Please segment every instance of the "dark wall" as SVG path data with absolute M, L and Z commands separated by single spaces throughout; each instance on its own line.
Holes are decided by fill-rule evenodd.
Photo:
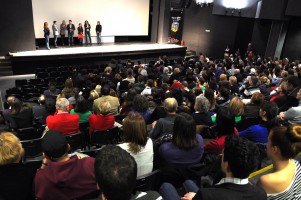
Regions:
M 0 36 L 0 55 L 6 55 L 9 51 L 14 51 L 35 50 L 35 40 L 33 24 L 32 7 L 31 0 L 10 0 L 8 1 L 2 1 L 0 8 L 0 25 L 1 29 Z
M 297 16 L 301 16 L 301 11 L 300 13 L 301 7 L 301 1 L 299 0 L 288 0 L 287 8 L 286 9 L 286 13 L 285 13 L 286 15 Z
M 212 6 L 207 7 L 207 6 L 202 7 L 198 6 L 193 2 L 189 9 L 185 9 L 184 18 L 184 22 L 183 37 L 185 44 L 188 48 L 190 50 L 196 51 L 197 53 L 201 52 L 208 56 L 215 58 L 221 58 L 227 45 L 230 45 L 231 50 L 233 54 L 239 47 L 243 51 L 247 46 L 247 45 L 251 40 L 253 27 L 254 23 L 254 19 L 234 17 L 215 15 L 212 14 Z M 210 32 L 205 31 L 210 29 Z
M 289 24 L 284 46 L 282 50 L 282 54 L 281 57 L 288 57 L 292 60 L 293 59 L 301 59 L 301 50 L 300 52 L 301 46 L 301 18 L 293 18 Z
M 283 19 L 287 2 L 289 0 L 263 0 L 262 3 L 261 10 L 259 18 L 262 19 L 266 19 L 279 20 Z

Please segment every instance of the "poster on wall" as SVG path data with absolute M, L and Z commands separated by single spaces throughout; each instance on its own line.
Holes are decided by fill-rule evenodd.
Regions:
M 170 44 L 180 44 L 182 39 L 183 25 L 183 9 L 177 9 L 171 8 L 170 20 L 170 24 L 168 42 Z

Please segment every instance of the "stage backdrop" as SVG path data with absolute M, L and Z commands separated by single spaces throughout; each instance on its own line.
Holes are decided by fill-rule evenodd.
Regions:
M 97 21 L 100 21 L 103 29 L 102 36 L 144 36 L 148 35 L 149 12 L 150 0 L 77 0 L 34 0 L 32 1 L 35 35 L 36 38 L 44 38 L 43 28 L 43 24 L 46 20 L 49 24 L 50 30 L 54 20 L 57 21 L 58 27 L 64 19 L 67 24 L 69 19 L 72 19 L 74 25 L 77 29 L 79 23 L 84 24 L 85 19 L 89 21 L 91 26 L 91 36 L 96 36 L 95 28 Z M 77 36 L 77 31 L 75 31 L 75 36 Z M 51 29 L 51 37 L 53 35 Z

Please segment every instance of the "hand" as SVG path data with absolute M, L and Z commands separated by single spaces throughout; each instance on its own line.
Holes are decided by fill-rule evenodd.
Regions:
M 279 118 L 282 120 L 284 120 L 284 113 L 282 112 L 279 113 Z
M 188 192 L 190 193 L 187 193 L 184 195 L 185 196 L 180 199 L 182 200 L 192 200 L 192 198 L 197 194 L 193 192 Z
M 154 121 L 152 124 L 152 128 L 154 128 L 157 122 L 158 121 Z

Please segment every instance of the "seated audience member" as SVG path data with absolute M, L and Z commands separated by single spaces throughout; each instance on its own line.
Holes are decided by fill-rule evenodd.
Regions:
M 95 176 L 99 187 L 102 192 L 102 198 L 100 199 L 107 200 L 146 200 L 163 200 L 157 192 L 153 191 L 139 192 L 141 191 L 135 191 L 136 180 L 137 174 L 137 165 L 133 157 L 126 151 L 117 146 L 108 145 L 101 149 L 96 157 L 94 166 L 95 170 Z
M 160 193 L 165 200 L 202 200 L 200 199 L 209 200 L 214 200 L 218 199 L 229 200 L 266 200 L 267 196 L 264 190 L 257 186 L 251 185 L 248 181 L 248 176 L 255 170 L 258 165 L 259 153 L 257 146 L 253 143 L 243 138 L 241 138 L 235 135 L 231 135 L 226 138 L 225 142 L 225 146 L 222 154 L 221 163 L 221 170 L 225 173 L 226 177 L 220 180 L 221 181 L 211 188 L 198 188 L 194 182 L 190 180 L 186 180 L 183 185 L 187 193 L 181 199 L 174 187 L 169 183 L 164 183 L 160 189 Z
M 74 106 L 76 105 L 77 100 L 80 95 L 79 96 L 80 91 L 79 88 L 75 87 L 73 89 L 73 93 L 71 97 L 68 98 L 68 100 L 70 103 L 71 104 Z
M 148 100 L 145 96 L 141 95 L 140 96 L 139 94 L 135 96 L 133 100 L 133 107 L 131 112 L 137 112 L 143 116 L 143 117 L 147 124 L 148 123 L 150 119 L 150 112 L 148 110 L 149 106 L 148 105 Z
M 115 120 L 114 116 L 110 114 L 111 107 L 109 102 L 104 100 L 100 100 L 102 101 L 99 101 L 99 107 L 98 109 L 100 113 L 96 115 L 97 114 L 94 114 L 90 115 L 89 120 L 89 124 L 90 128 L 89 129 L 90 135 L 92 135 L 94 131 L 99 130 L 101 131 L 109 129 L 114 127 Z
M 213 154 L 221 154 L 224 147 L 224 143 L 225 139 L 228 135 L 236 134 L 235 129 L 235 117 L 232 111 L 226 108 L 220 108 L 216 116 L 218 138 L 211 141 L 207 144 L 204 147 L 205 152 Z
M 99 95 L 97 91 L 96 90 L 92 90 L 91 89 L 90 94 L 87 100 L 87 105 L 89 110 L 92 111 L 93 111 L 93 104 L 95 99 L 99 98 Z
M 59 98 L 56 103 L 56 105 L 57 113 L 53 115 L 48 116 L 46 119 L 46 123 L 49 130 L 54 130 L 59 131 L 66 135 L 75 133 L 79 132 L 79 124 L 80 120 L 78 115 L 74 114 L 69 114 L 69 101 L 65 98 Z
M 15 97 L 13 96 L 8 96 L 6 101 L 7 101 L 8 106 L 9 106 L 8 108 L 3 110 L 2 113 L 4 119 L 7 124 L 10 124 L 10 120 L 11 106 L 14 101 Z
M 180 165 L 187 166 L 196 164 L 200 163 L 203 153 L 204 149 L 203 144 L 203 140 L 202 136 L 196 133 L 196 125 L 194 119 L 189 114 L 185 113 L 181 113 L 176 116 L 174 123 L 172 142 L 166 142 L 161 144 L 159 148 L 159 154 L 162 162 L 160 163 L 163 165 Z
M 261 93 L 265 96 L 266 99 L 269 99 L 270 93 L 270 79 L 269 81 L 268 77 L 264 76 L 262 76 L 259 78 L 260 82 L 259 88 Z
M 41 124 L 45 124 L 46 122 L 46 117 L 50 114 L 46 108 L 45 103 L 46 105 L 46 100 L 45 95 L 41 95 L 38 99 L 38 101 L 39 105 L 37 106 L 33 106 L 32 109 L 33 115 L 35 122 L 37 122 Z
M 174 121 L 176 116 L 176 112 L 178 105 L 178 104 L 175 98 L 167 98 L 166 100 L 165 98 L 164 104 L 163 106 L 165 111 L 167 114 L 167 116 L 156 121 L 152 123 L 152 129 L 150 134 L 152 139 L 156 139 L 164 135 L 173 134 Z
M 134 88 L 130 88 L 126 94 L 126 96 L 124 102 L 122 104 L 120 114 L 127 114 L 132 110 L 133 106 L 133 101 L 135 97 L 137 94 L 137 90 Z
M 261 187 L 265 190 L 268 195 L 268 200 L 279 200 L 300 199 L 301 195 L 301 167 L 299 162 L 293 159 L 297 154 L 301 152 L 301 125 L 292 125 L 285 127 L 276 127 L 271 130 L 268 141 L 267 148 L 267 153 L 268 157 L 272 160 L 273 164 L 273 170 L 271 173 L 261 176 L 257 185 Z
M 260 118 L 261 116 L 261 121 L 259 124 L 250 126 L 250 127 L 243 131 L 239 132 L 239 136 L 246 138 L 256 143 L 266 144 L 268 140 L 268 135 L 269 131 L 273 126 L 277 125 L 277 122 L 276 117 L 278 112 L 278 108 L 276 104 L 273 102 L 264 102 L 261 107 L 259 112 Z
M 256 92 L 260 92 L 260 89 L 258 87 L 258 78 L 255 76 L 251 76 L 247 78 L 247 86 L 244 91 L 243 94 L 243 95 L 245 98 L 249 98 Z
M 146 96 L 151 95 L 151 90 L 154 85 L 154 83 L 152 79 L 148 79 L 144 89 L 141 93 L 141 95 L 145 95 Z
M 135 78 L 133 72 L 133 70 L 132 69 L 128 69 L 127 72 L 127 76 L 124 80 L 123 78 L 123 82 L 125 80 L 129 82 L 130 83 L 134 84 L 135 82 Z
M 62 93 L 65 97 L 66 98 L 68 99 L 69 98 L 72 96 L 73 96 L 74 92 L 73 82 L 71 78 L 67 78 L 69 79 L 66 79 L 63 90 L 62 89 L 61 95 Z
M 88 122 L 88 120 L 90 116 L 92 113 L 92 112 L 88 110 L 87 103 L 87 102 L 83 96 L 79 96 L 77 99 L 76 103 L 75 108 L 70 111 L 70 114 L 76 114 L 78 115 L 80 119 L 80 123 Z
M 9 132 L 2 132 L 0 135 L 0 199 L 9 200 L 26 200 L 33 199 L 32 185 L 35 173 L 34 169 L 20 163 L 20 161 L 23 155 L 23 149 L 21 144 L 18 138 L 13 134 Z
M 213 90 L 209 88 L 206 88 L 204 92 L 204 95 L 208 100 L 210 104 L 210 115 L 213 115 L 214 114 L 213 110 L 214 112 L 216 102 L 215 95 Z
M 239 94 L 239 88 L 237 82 L 237 78 L 234 76 L 230 76 L 229 79 L 230 88 L 231 94 Z
M 218 94 L 216 98 L 216 103 L 215 108 L 216 112 L 217 112 L 219 108 L 224 107 L 226 107 L 227 108 L 230 102 L 230 92 L 228 88 L 224 87 L 220 87 L 218 90 Z
M 252 95 L 250 103 L 245 105 L 243 117 L 245 119 L 251 118 L 255 118 L 259 117 L 259 112 L 260 108 L 264 101 L 264 95 L 258 92 L 256 92 Z
M 195 103 L 194 108 L 196 112 L 192 114 L 193 117 L 196 123 L 196 125 L 199 125 L 212 126 L 213 124 L 210 114 L 209 109 L 210 104 L 206 97 L 202 96 L 197 96 L 196 99 Z
M 15 130 L 23 128 L 32 127 L 33 125 L 33 118 L 32 109 L 30 108 L 26 108 L 23 106 L 23 102 L 16 98 L 15 98 L 11 106 L 10 121 L 10 127 Z
M 137 171 L 138 169 L 137 176 L 145 175 L 152 172 L 153 166 L 153 143 L 151 139 L 147 137 L 147 133 L 146 126 L 145 122 L 142 116 L 138 113 L 130 113 L 123 121 L 123 131 L 124 143 L 117 145 L 131 154 L 135 160 L 137 164 Z
M 166 116 L 166 111 L 165 113 L 163 105 L 164 95 L 165 97 L 163 90 L 161 88 L 155 87 L 156 88 L 152 88 L 152 99 L 154 103 L 155 108 L 154 109 L 151 115 L 151 120 L 149 121 L 153 122 L 161 118 L 167 117 Z
M 81 159 L 76 156 L 69 157 L 68 152 L 70 150 L 70 146 L 67 142 L 66 138 L 61 132 L 49 130 L 42 139 L 43 162 L 41 168 L 37 171 L 34 183 L 35 195 L 37 199 L 58 199 L 63 200 L 80 198 L 93 193 L 97 191 L 97 184 L 95 180 L 94 169 L 94 158 L 89 157 L 81 158 Z
M 299 101 L 299 106 L 295 107 L 292 107 L 287 110 L 288 111 L 282 112 L 279 115 L 279 116 L 281 120 L 286 120 L 291 124 L 301 124 L 301 89 L 300 89 L 296 97 Z
M 95 114 L 99 114 L 99 108 L 98 106 L 100 101 L 104 100 L 109 102 L 111 107 L 109 113 L 111 115 L 116 115 L 118 114 L 118 110 L 120 106 L 119 99 L 116 97 L 110 96 L 110 87 L 109 85 L 105 85 L 101 88 L 101 92 L 102 96 L 95 100 L 94 99 L 93 108 L 93 113 Z
M 44 91 L 43 94 L 44 94 L 46 98 L 57 98 L 55 97 L 61 93 L 61 90 L 56 88 L 55 83 L 54 81 L 50 81 L 49 84 L 49 89 Z
M 232 98 L 229 104 L 229 109 L 232 110 L 233 113 L 235 117 L 235 122 L 237 123 L 241 121 L 241 116 L 243 115 L 244 111 L 244 105 L 243 101 L 239 98 L 237 97 L 233 97 L 235 98 Z

